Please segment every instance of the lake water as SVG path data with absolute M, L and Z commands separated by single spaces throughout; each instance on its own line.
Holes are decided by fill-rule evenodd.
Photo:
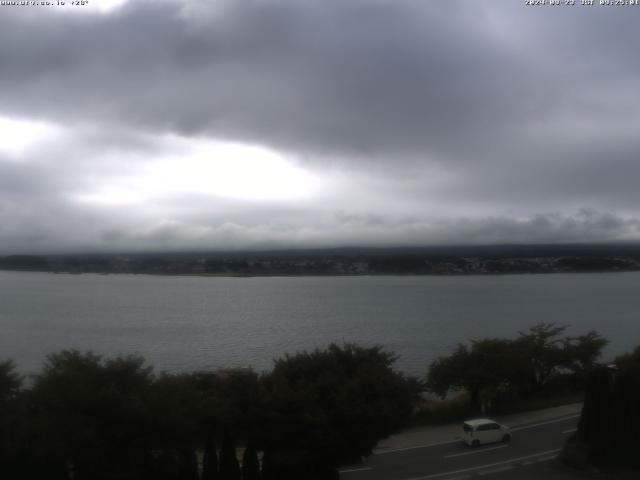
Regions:
M 491 336 L 516 336 L 517 332 L 541 321 L 570 324 L 569 334 L 596 329 L 611 341 L 605 353 L 610 357 L 640 345 L 640 273 L 479 276 L 388 276 L 229 278 L 128 275 L 77 275 L 15 272 L 0 272 L 0 358 L 12 358 L 23 372 L 38 372 L 47 354 L 65 348 L 91 349 L 105 355 L 140 353 L 160 370 L 176 371 L 217 367 L 251 366 L 259 370 L 270 369 L 273 359 L 296 351 L 326 346 L 329 342 L 355 342 L 366 346 L 381 344 L 400 355 L 396 367 L 407 373 L 424 375 L 430 361 L 447 352 L 460 341 Z

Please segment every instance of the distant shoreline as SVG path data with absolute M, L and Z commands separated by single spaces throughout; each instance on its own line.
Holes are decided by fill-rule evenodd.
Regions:
M 61 272 L 69 273 L 179 275 L 215 277 L 257 277 L 399 275 L 421 275 L 444 276 L 555 273 L 592 273 L 640 271 L 640 245 L 535 245 L 505 246 L 409 248 L 300 250 L 249 252 L 201 252 L 114 254 L 18 255 L 0 256 L 0 270 L 17 271 Z
M 139 276 L 172 277 L 222 278 L 282 278 L 305 277 L 409 277 L 417 276 L 424 277 L 472 277 L 495 276 L 540 275 L 586 274 L 621 273 L 638 273 L 640 269 L 626 270 L 596 270 L 532 271 L 502 272 L 467 272 L 413 273 L 288 273 L 262 273 L 256 274 L 234 273 L 170 273 L 148 272 L 107 272 L 85 271 L 81 272 L 13 269 L 0 268 L 0 272 L 25 273 L 44 273 L 54 275 L 92 275 L 103 276 L 116 275 Z

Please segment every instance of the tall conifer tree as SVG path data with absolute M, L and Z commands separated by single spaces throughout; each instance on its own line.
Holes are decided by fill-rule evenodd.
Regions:
M 260 469 L 257 452 L 253 444 L 249 443 L 246 448 L 243 455 L 242 470 L 242 480 L 260 480 Z
M 239 463 L 236 456 L 235 442 L 229 432 L 225 430 L 225 432 L 220 453 L 220 474 L 219 478 L 222 480 L 241 480 L 241 473 Z
M 205 447 L 203 459 L 203 463 L 202 480 L 216 480 L 220 478 L 218 470 L 218 460 L 215 441 L 213 434 L 210 433 L 207 437 L 205 444 Z

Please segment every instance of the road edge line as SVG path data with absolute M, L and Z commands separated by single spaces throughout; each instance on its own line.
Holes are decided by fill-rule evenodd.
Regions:
M 580 417 L 582 415 L 579 413 L 577 414 L 573 414 L 568 416 L 560 417 L 546 421 L 536 423 L 532 424 L 524 424 L 521 426 L 512 427 L 510 431 L 518 431 L 539 426 L 555 423 L 576 418 Z
M 476 449 L 464 452 L 448 455 L 442 457 L 445 459 L 452 458 L 456 457 L 469 455 L 486 452 L 487 451 L 492 451 L 498 449 L 505 448 L 509 446 L 508 444 L 504 444 L 502 445 L 496 446 L 488 448 L 480 449 Z
M 339 473 L 350 473 L 355 472 L 372 470 L 372 467 L 366 466 L 368 467 L 361 467 L 348 469 L 338 470 Z
M 555 449 L 519 457 L 518 457 L 503 461 L 477 466 L 467 468 L 458 470 L 438 473 L 424 476 L 407 478 L 401 480 L 424 480 L 462 473 L 484 469 L 500 465 L 504 465 L 540 456 L 554 454 L 559 452 L 563 449 Z

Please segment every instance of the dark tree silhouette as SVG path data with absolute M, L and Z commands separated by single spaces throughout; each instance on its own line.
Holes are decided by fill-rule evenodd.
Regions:
M 264 379 L 269 400 L 262 443 L 265 447 L 265 472 L 278 478 L 310 478 L 317 473 L 368 455 L 378 441 L 403 426 L 411 414 L 418 390 L 417 384 L 392 369 L 395 356 L 379 347 L 363 348 L 350 344 L 340 346 L 333 344 L 326 349 L 300 353 L 277 360 L 273 372 Z
M 180 480 L 199 480 L 197 461 L 196 453 L 192 450 L 184 450 L 180 452 L 180 474 L 179 476 Z
M 28 446 L 24 430 L 26 426 L 25 403 L 21 390 L 23 379 L 15 370 L 15 366 L 11 359 L 0 363 L 0 471 L 2 476 L 17 478 L 24 474 L 26 460 L 25 455 Z
M 578 427 L 578 439 L 586 450 L 589 460 L 593 463 L 600 466 L 631 467 L 636 468 L 640 467 L 640 458 L 637 453 L 637 447 L 640 443 L 640 346 L 631 354 L 617 358 L 614 366 L 603 366 L 593 369 L 588 376 L 586 393 L 582 413 Z
M 133 474 L 143 468 L 142 462 L 151 446 L 144 433 L 153 422 L 145 407 L 149 402 L 149 389 L 152 379 L 150 367 L 145 367 L 143 358 L 129 357 L 104 360 L 98 355 L 73 351 L 64 351 L 48 357 L 42 374 L 36 378 L 31 394 L 32 410 L 30 421 L 34 429 L 30 447 L 34 456 L 61 461 L 74 471 L 76 480 L 90 479 L 97 480 L 111 476 Z
M 203 460 L 202 480 L 219 480 L 218 465 L 218 460 L 215 441 L 213 434 L 208 434 L 206 439 Z
M 235 442 L 231 435 L 228 431 L 225 431 L 222 442 L 222 446 L 220 452 L 220 479 L 225 480 L 241 480 L 241 473 L 239 464 L 236 455 L 236 447 Z
M 482 392 L 488 389 L 495 389 L 517 377 L 518 367 L 522 368 L 523 360 L 517 353 L 509 340 L 499 339 L 486 339 L 471 342 L 470 348 L 461 343 L 451 355 L 439 358 L 431 364 L 427 377 L 427 385 L 430 390 L 444 397 L 451 390 L 466 389 L 470 395 L 470 406 L 473 411 L 480 411 L 480 397 Z
M 260 469 L 257 451 L 253 444 L 249 443 L 246 447 L 243 455 L 242 468 L 242 480 L 260 480 Z
M 0 362 L 0 404 L 4 403 L 17 396 L 22 386 L 23 377 L 16 372 L 14 363 L 10 360 Z
M 498 392 L 509 392 L 508 398 L 528 398 L 549 390 L 552 380 L 568 378 L 576 385 L 584 385 L 584 377 L 595 364 L 606 342 L 597 332 L 593 331 L 581 336 L 557 338 L 567 328 L 551 323 L 542 323 L 532 327 L 514 340 L 491 338 L 471 341 L 469 345 L 459 344 L 455 351 L 449 355 L 440 357 L 430 365 L 427 377 L 427 386 L 429 390 L 443 397 L 451 391 L 464 390 L 469 393 L 471 410 L 480 411 L 480 401 L 482 396 L 496 397 Z
M 392 370 L 394 356 L 378 347 L 370 348 L 331 345 L 328 349 L 293 355 L 277 361 L 272 373 L 259 376 L 249 369 L 156 375 L 140 356 L 104 358 L 91 352 L 68 350 L 50 355 L 30 388 L 24 390 L 11 362 L 0 363 L 0 473 L 8 478 L 66 480 L 191 480 L 199 478 L 195 452 L 204 445 L 202 480 L 254 480 L 261 478 L 256 449 L 264 450 L 262 479 L 283 480 L 291 479 L 322 480 L 335 478 L 337 465 L 369 453 L 378 440 L 402 426 L 412 412 L 418 384 Z M 247 445 L 241 470 L 236 455 L 235 438 Z M 221 449 L 217 456 L 214 437 L 221 434 Z

